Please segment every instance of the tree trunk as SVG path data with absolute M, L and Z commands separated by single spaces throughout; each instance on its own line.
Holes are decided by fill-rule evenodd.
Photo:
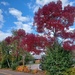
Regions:
M 10 69 L 10 64 L 7 58 L 7 63 Z
M 23 63 L 23 67 L 25 63 L 25 55 L 23 55 L 22 57 Z

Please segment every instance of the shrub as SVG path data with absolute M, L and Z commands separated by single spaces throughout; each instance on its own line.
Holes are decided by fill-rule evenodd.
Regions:
M 10 68 L 11 67 L 11 63 L 12 59 L 11 61 L 11 55 L 4 55 L 1 62 L 1 68 Z
M 11 66 L 12 70 L 16 70 L 16 69 L 19 64 L 17 63 L 13 63 Z
M 45 70 L 45 64 L 44 66 L 45 62 L 44 60 L 46 60 L 46 56 L 44 55 L 43 54 L 41 61 L 41 65 L 40 63 L 39 67 L 41 70 Z
M 62 73 L 65 75 L 75 75 L 75 68 L 71 68 L 69 69 L 65 72 Z
M 0 63 L 0 69 L 1 67 L 1 61 Z
M 30 72 L 30 69 L 26 66 L 21 65 L 23 66 L 19 66 L 15 69 L 18 71 L 22 72 L 26 72 L 26 73 Z
M 33 61 L 34 59 L 31 54 L 27 52 L 26 55 L 25 60 L 25 64 L 28 64 L 30 62 L 28 61 Z
M 63 49 L 60 45 L 55 43 L 52 47 L 47 49 L 47 51 L 46 56 L 44 61 L 42 61 L 42 67 L 43 65 L 42 69 L 47 70 L 48 74 L 51 75 L 64 75 L 61 73 L 65 71 L 73 65 L 73 63 L 71 53 L 71 52 Z
M 19 65 L 23 65 L 23 60 L 20 60 L 18 63 Z
M 29 73 L 30 71 L 30 69 L 26 66 L 24 66 L 24 72 Z
M 21 72 L 24 71 L 24 66 L 17 66 L 16 70 Z

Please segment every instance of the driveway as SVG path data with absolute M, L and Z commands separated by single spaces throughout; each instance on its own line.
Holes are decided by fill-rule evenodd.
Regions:
M 39 65 L 41 64 L 30 64 L 32 65 L 27 65 L 29 68 L 33 70 L 36 69 L 40 70 Z

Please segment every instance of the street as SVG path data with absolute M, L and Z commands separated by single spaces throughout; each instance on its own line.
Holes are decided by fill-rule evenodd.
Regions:
M 0 69 L 0 75 L 34 75 L 32 74 L 21 72 L 14 71 L 5 69 Z

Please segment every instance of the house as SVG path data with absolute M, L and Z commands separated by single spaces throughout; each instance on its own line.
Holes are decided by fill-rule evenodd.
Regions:
M 40 62 L 43 54 L 44 55 L 46 54 L 43 52 L 38 55 L 34 54 L 36 55 L 33 55 L 33 56 L 35 60 L 36 65 L 37 64 L 41 63 Z

